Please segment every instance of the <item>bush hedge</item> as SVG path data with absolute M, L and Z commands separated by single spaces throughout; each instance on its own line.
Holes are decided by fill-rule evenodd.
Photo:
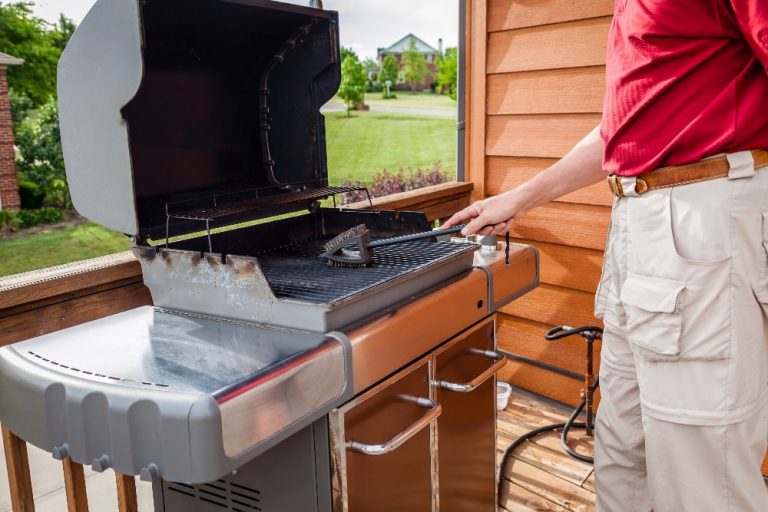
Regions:
M 43 224 L 51 224 L 63 221 L 65 219 L 65 215 L 63 211 L 56 208 L 47 207 L 38 209 L 23 209 L 16 212 L 7 210 L 0 210 L 0 230 L 7 232 L 15 232 L 20 229 L 33 227 Z
M 358 181 L 342 183 L 343 186 L 367 188 L 372 197 L 379 197 L 439 184 L 449 181 L 449 176 L 441 168 L 440 162 L 436 162 L 431 169 L 410 168 L 392 172 L 385 169 L 374 176 L 371 184 Z M 341 198 L 341 204 L 348 204 L 367 200 L 367 194 L 362 191 L 344 193 Z

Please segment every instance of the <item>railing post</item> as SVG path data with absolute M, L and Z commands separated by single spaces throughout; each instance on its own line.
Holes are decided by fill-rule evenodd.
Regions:
M 115 472 L 117 485 L 118 507 L 119 512 L 138 512 L 138 504 L 136 490 L 135 477 L 121 474 Z
M 35 508 L 28 460 L 28 456 L 26 444 L 23 440 L 16 436 L 4 426 L 2 426 L 2 437 L 5 453 L 11 498 L 12 508 L 13 512 L 34 512 Z
M 67 501 L 67 508 L 68 512 L 88 512 L 88 507 L 87 494 L 83 467 L 81 464 L 75 463 L 68 457 L 62 460 Z

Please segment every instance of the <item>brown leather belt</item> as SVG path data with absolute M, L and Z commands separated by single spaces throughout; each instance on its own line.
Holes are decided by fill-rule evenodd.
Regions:
M 636 176 L 635 193 L 641 195 L 651 190 L 671 187 L 727 177 L 731 168 L 725 155 L 719 155 L 703 159 L 699 161 L 684 165 L 661 168 Z M 751 151 L 755 169 L 768 166 L 768 150 L 759 149 Z M 625 196 L 621 181 L 622 177 L 612 174 L 608 178 L 608 183 L 614 196 L 621 197 Z

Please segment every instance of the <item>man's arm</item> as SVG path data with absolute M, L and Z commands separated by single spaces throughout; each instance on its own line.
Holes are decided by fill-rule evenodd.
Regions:
M 476 202 L 453 216 L 444 224 L 446 228 L 457 224 L 468 223 L 462 233 L 467 234 L 476 233 L 481 235 L 502 234 L 510 229 L 514 221 L 522 217 L 528 210 L 579 189 L 605 179 L 606 175 L 602 168 L 602 161 L 604 149 L 599 125 L 585 137 L 563 158 L 521 186 L 497 196 Z

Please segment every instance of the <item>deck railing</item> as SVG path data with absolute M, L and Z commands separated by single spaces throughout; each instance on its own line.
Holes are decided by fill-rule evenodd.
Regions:
M 0 346 L 6 345 L 152 303 L 150 295 L 143 283 L 140 266 L 129 251 L 116 254 L 4 278 L 0 278 Z M 473 184 L 452 182 L 374 199 L 374 207 L 378 209 L 412 210 L 425 212 L 430 221 L 445 217 L 469 204 Z M 2 433 L 13 512 L 34 512 L 35 505 L 26 443 L 3 426 Z M 88 512 L 88 504 L 83 466 L 65 458 L 62 462 L 68 512 Z M 138 508 L 134 477 L 116 474 L 118 508 L 120 512 L 136 512 Z M 348 208 L 367 207 L 367 202 L 347 206 Z

